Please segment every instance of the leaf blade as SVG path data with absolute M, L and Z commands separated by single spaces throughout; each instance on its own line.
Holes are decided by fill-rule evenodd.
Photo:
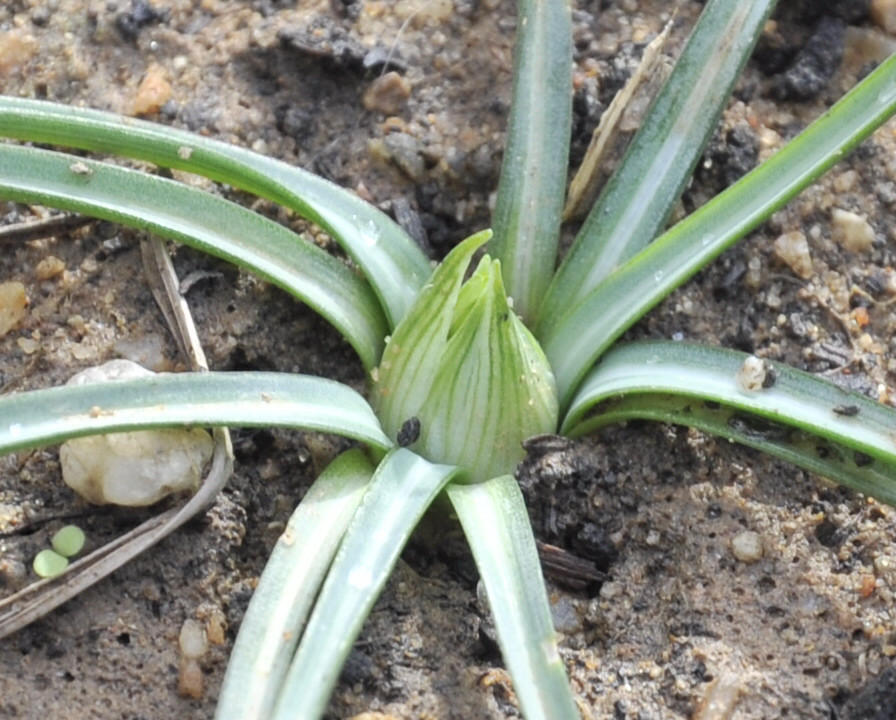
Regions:
M 151 378 L 92 385 L 68 386 L 31 391 L 0 397 L 0 453 L 10 452 L 26 448 L 57 443 L 71 438 L 100 433 L 190 425 L 303 428 L 344 435 L 386 451 L 393 444 L 383 433 L 374 414 L 362 396 L 350 388 L 334 381 L 303 375 L 263 372 L 211 372 L 204 373 L 160 374 Z
M 508 474 L 482 483 L 448 485 L 447 492 L 461 522 L 486 588 L 497 629 L 503 657 L 509 669 L 524 716 L 529 720 L 575 720 L 580 717 L 558 649 L 534 537 L 521 492 L 514 478 Z
M 243 620 L 229 660 L 216 710 L 215 720 L 266 720 L 271 713 L 316 595 L 351 519 L 360 503 L 374 468 L 359 450 L 350 450 L 337 457 L 323 472 L 308 491 L 287 524 L 268 560 Z
M 367 368 L 372 367 L 378 359 L 387 325 L 371 288 L 336 259 L 307 242 L 288 229 L 238 205 L 174 181 L 103 163 L 78 160 L 77 172 L 72 170 L 74 157 L 50 151 L 0 143 L 0 196 L 23 202 L 34 202 L 87 214 L 147 230 L 249 268 L 302 300 L 332 323 L 355 348 Z
M 752 230 L 841 159 L 896 111 L 896 58 L 896 54 L 884 62 L 829 110 L 774 156 L 665 233 L 609 277 L 578 304 L 547 324 L 543 323 L 536 334 L 555 371 L 562 407 L 567 407 L 578 383 L 598 357 L 635 322 L 669 293 Z
M 735 377 L 747 355 L 736 351 L 682 343 L 647 341 L 619 346 L 607 354 L 582 385 L 563 424 L 563 430 L 578 436 L 610 423 L 636 417 L 690 425 L 756 448 L 892 504 L 896 504 L 896 410 L 783 364 L 773 363 L 774 385 L 751 392 L 738 388 Z M 587 412 L 599 405 L 603 412 L 586 419 Z
M 457 471 L 454 467 L 433 464 L 403 448 L 397 448 L 387 455 L 374 474 L 362 503 L 352 521 L 322 589 L 288 674 L 272 720 L 290 720 L 297 717 L 312 720 L 322 715 L 343 664 L 360 629 L 387 580 L 402 548 L 425 510 Z
M 555 264 L 566 181 L 572 111 L 572 31 L 569 6 L 562 0 L 521 0 L 519 4 L 518 33 L 514 54 L 514 81 L 507 141 L 492 222 L 495 234 L 490 246 L 491 254 L 501 260 L 505 284 L 519 314 L 525 318 L 533 318 L 549 283 Z
M 361 268 L 376 292 L 393 327 L 401 319 L 430 273 L 429 262 L 423 253 L 403 230 L 386 216 L 353 194 L 324 179 L 284 163 L 238 147 L 173 128 L 104 112 L 27 99 L 0 96 L 0 136 L 49 143 L 146 160 L 161 166 L 193 172 L 278 202 L 321 226 L 336 239 Z
M 712 134 L 737 79 L 750 54 L 775 3 L 771 0 L 745 3 L 740 0 L 715 0 L 706 5 L 667 81 L 662 87 L 618 168 L 589 214 L 552 283 L 543 307 L 541 318 L 548 321 L 563 309 L 575 305 L 616 268 L 651 242 L 664 225 Z

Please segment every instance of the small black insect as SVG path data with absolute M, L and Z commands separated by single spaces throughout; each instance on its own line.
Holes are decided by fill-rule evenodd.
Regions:
M 843 416 L 849 416 L 849 417 L 858 415 L 861 409 L 856 405 L 837 405 L 833 407 L 833 413 Z
M 404 422 L 398 432 L 397 437 L 397 442 L 399 446 L 406 447 L 416 442 L 420 435 L 421 429 L 421 424 L 419 419 L 415 415 Z
M 767 389 L 773 387 L 777 379 L 777 373 L 774 367 L 770 364 L 766 362 L 765 365 L 766 374 L 762 381 L 762 388 Z

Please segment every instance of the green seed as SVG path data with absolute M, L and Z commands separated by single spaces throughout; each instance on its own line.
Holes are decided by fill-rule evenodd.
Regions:
M 45 578 L 50 578 L 55 577 L 63 573 L 67 567 L 69 563 L 67 558 L 50 549 L 45 549 L 38 553 L 33 562 L 33 569 L 38 576 Z
M 85 544 L 85 534 L 80 528 L 74 525 L 69 525 L 62 528 L 53 535 L 51 542 L 52 548 L 60 555 L 67 557 L 71 557 L 79 553 L 83 548 Z

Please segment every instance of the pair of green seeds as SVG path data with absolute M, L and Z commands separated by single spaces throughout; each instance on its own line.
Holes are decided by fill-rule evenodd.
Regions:
M 56 532 L 51 539 L 52 549 L 44 549 L 37 554 L 33 562 L 33 568 L 38 577 L 49 578 L 60 575 L 68 566 L 70 558 L 77 554 L 83 549 L 86 539 L 84 532 L 78 527 L 74 525 L 67 525 Z

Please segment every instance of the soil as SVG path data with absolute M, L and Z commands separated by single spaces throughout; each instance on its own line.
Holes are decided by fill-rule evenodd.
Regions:
M 584 440 L 536 446 L 518 471 L 538 537 L 607 573 L 604 582 L 548 581 L 563 654 L 585 718 L 772 720 L 782 718 L 884 719 L 896 705 L 896 512 L 750 450 L 684 428 L 631 422 Z M 436 258 L 487 221 L 499 167 L 508 103 L 515 7 L 506 0 L 346 0 L 295 2 L 272 0 L 7 0 L 0 9 L 0 92 L 135 114 L 135 102 L 148 117 L 282 158 L 340 183 L 398 216 Z M 315 474 L 346 442 L 313 434 L 235 430 L 236 474 L 210 510 L 140 558 L 44 618 L 0 643 L 0 717 L 35 719 L 61 713 L 70 720 L 212 718 L 229 651 L 266 556 Z M 629 334 L 733 346 L 819 374 L 886 402 L 896 386 L 894 319 L 896 237 L 887 217 L 896 205 L 895 124 L 876 133 L 826 178 L 663 303 Z M 462 537 L 449 527 L 449 542 L 414 538 L 362 633 L 331 702 L 331 718 L 497 719 L 519 717 Z M 97 222 L 79 230 L 3 249 L 0 279 L 24 282 L 30 303 L 21 325 L 0 339 L 0 385 L 3 393 L 59 384 L 80 368 L 127 356 L 155 369 L 174 369 L 180 361 L 143 278 L 136 233 Z M 895 45 L 859 2 L 783 4 L 745 73 L 677 214 L 696 207 L 780 146 L 839 97 Z M 364 376 L 349 347 L 322 321 L 279 291 L 221 262 L 179 248 L 174 258 L 181 277 L 203 270 L 187 295 L 214 369 L 269 369 L 329 376 L 363 389 Z M 0 457 L 0 576 L 6 593 L 34 580 L 29 561 L 56 528 L 75 517 L 95 546 L 153 512 L 92 508 L 61 484 L 55 448 Z M 636 65 L 644 44 L 671 18 L 667 2 L 613 0 L 575 5 L 576 123 L 572 159 L 577 163 L 600 114 Z M 178 634 L 189 617 L 226 632 L 200 660 L 205 689 L 195 699 L 178 694 Z M 874 232 L 871 245 L 846 250 L 834 229 L 835 208 L 859 214 Z M 812 270 L 803 278 L 774 252 L 774 240 L 796 230 L 808 239 Z M 294 217 L 226 188 L 187 178 L 227 197 L 242 199 L 327 245 L 327 239 Z M 702 4 L 684 1 L 674 19 L 668 54 L 678 49 Z M 747 530 L 759 535 L 762 557 L 747 563 L 732 552 L 732 541 Z M 42 209 L 0 204 L 5 224 L 41 215 Z M 37 265 L 51 255 L 63 261 L 66 272 L 40 280 Z M 146 76 L 161 95 L 149 97 Z

